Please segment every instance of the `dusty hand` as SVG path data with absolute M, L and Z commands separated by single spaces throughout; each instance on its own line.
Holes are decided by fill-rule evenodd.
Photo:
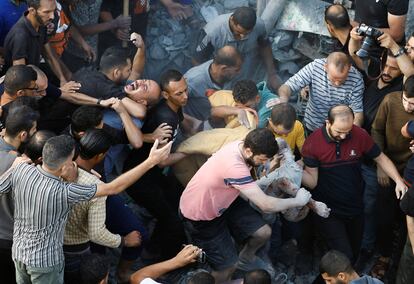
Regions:
M 154 166 L 167 159 L 170 153 L 172 145 L 172 141 L 171 141 L 164 146 L 158 149 L 159 141 L 160 140 L 156 139 L 151 149 L 148 159 L 151 163 L 152 166 Z
M 387 175 L 381 168 L 380 166 L 377 166 L 377 178 L 379 185 L 383 186 L 381 187 L 386 187 L 390 185 L 390 179 Z
M 239 109 L 238 111 L 238 115 L 237 115 L 239 123 L 249 129 L 251 128 L 250 122 L 249 122 L 246 111 L 243 109 Z
M 123 237 L 124 241 L 124 246 L 127 247 L 135 247 L 140 246 L 142 241 L 141 238 L 141 234 L 137 231 L 133 231 Z
M 357 31 L 358 27 L 355 27 L 351 30 L 350 35 L 351 39 L 352 39 L 358 42 L 361 42 L 364 38 L 363 36 L 359 35 Z
M 137 48 L 141 48 L 144 47 L 144 42 L 141 35 L 137 33 L 136 34 L 135 32 L 130 35 L 130 40 Z
M 188 265 L 188 264 L 196 262 L 197 260 L 198 255 L 203 251 L 196 246 L 192 245 L 187 245 L 173 258 L 176 263 L 181 267 Z
M 114 97 L 104 100 L 101 100 L 99 105 L 103 107 L 110 107 L 116 103 L 119 99 Z
M 269 99 L 266 103 L 266 108 L 270 109 L 274 107 L 276 105 L 281 103 L 281 102 L 280 98 L 271 98 L 273 99 Z
M 124 29 L 129 30 L 131 25 L 131 18 L 132 17 L 128 16 L 119 15 L 118 17 L 113 20 L 114 21 L 114 25 L 116 29 Z
M 61 86 L 60 90 L 63 92 L 68 92 L 72 93 L 76 92 L 80 89 L 81 85 L 80 83 L 74 81 L 70 81 Z
M 154 136 L 154 140 L 158 139 L 161 145 L 167 143 L 168 141 L 172 136 L 172 127 L 166 123 L 161 123 L 154 131 L 152 134 L 153 138 Z
M 115 36 L 120 40 L 125 41 L 129 41 L 129 29 L 120 29 L 120 28 L 115 30 Z
M 298 206 L 305 206 L 309 201 L 311 197 L 311 193 L 305 189 L 301 187 L 297 193 L 295 198 L 298 203 Z
M 73 163 L 66 164 L 62 167 L 61 178 L 68 182 L 73 182 L 77 179 L 78 175 L 78 167 L 76 163 L 77 162 L 71 162 Z
M 310 90 L 309 86 L 305 86 L 307 87 L 302 88 L 300 92 L 300 95 L 303 100 L 308 100 L 309 98 L 309 94 Z
M 85 43 L 86 44 L 82 45 L 82 48 L 86 55 L 86 58 L 88 62 L 94 62 L 96 60 L 96 56 L 95 52 L 91 46 L 89 44 Z
M 179 3 L 172 2 L 167 5 L 166 6 L 168 12 L 171 17 L 176 20 L 182 20 L 192 16 L 193 14 L 193 12 L 191 6 L 185 6 Z
M 324 218 L 328 218 L 330 214 L 331 209 L 327 207 L 327 206 L 325 203 L 317 201 L 313 201 L 312 204 L 311 209 L 318 215 Z
M 402 199 L 404 195 L 408 190 L 408 188 L 404 183 L 403 181 L 398 181 L 396 184 L 395 191 L 397 199 Z

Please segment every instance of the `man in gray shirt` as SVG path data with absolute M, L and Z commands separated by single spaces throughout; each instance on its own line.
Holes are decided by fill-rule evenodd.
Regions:
M 238 49 L 242 56 L 244 61 L 243 67 L 239 75 L 234 81 L 241 79 L 251 79 L 261 59 L 265 65 L 269 84 L 273 90 L 277 90 L 280 85 L 280 80 L 276 74 L 270 42 L 267 37 L 265 26 L 263 20 L 256 17 L 256 13 L 252 8 L 246 7 L 238 7 L 233 14 L 224 14 L 219 16 L 205 25 L 201 41 L 197 47 L 193 59 L 194 63 L 201 63 L 211 58 L 212 54 L 225 45 L 231 45 Z
M 240 71 L 242 64 L 242 57 L 238 50 L 232 46 L 224 46 L 218 50 L 213 59 L 192 68 L 185 73 L 184 76 L 186 78 L 189 90 L 189 95 L 187 103 L 184 109 L 184 113 L 198 120 L 204 121 L 209 119 L 211 111 L 211 106 L 206 91 L 210 89 L 219 90 L 226 88 L 231 88 L 228 84 Z

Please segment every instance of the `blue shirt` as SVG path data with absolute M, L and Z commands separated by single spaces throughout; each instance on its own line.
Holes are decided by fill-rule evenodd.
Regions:
M 0 13 L 0 46 L 4 46 L 4 41 L 7 34 L 12 27 L 14 25 L 27 9 L 27 7 L 26 3 L 21 3 L 17 5 L 13 3 L 9 0 L 0 0 L 0 8 L 1 6 Z

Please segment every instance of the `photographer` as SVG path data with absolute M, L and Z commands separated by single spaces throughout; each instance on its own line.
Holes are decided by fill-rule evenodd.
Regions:
M 143 268 L 137 271 L 131 275 L 130 282 L 132 284 L 150 284 L 159 283 L 152 280 L 158 278 L 169 272 L 186 266 L 193 263 L 197 262 L 202 251 L 201 249 L 196 246 L 192 245 L 186 245 L 176 256 L 166 261 L 154 264 Z M 189 278 L 187 284 L 214 284 L 214 278 L 208 273 L 204 271 L 200 271 L 192 275 L 190 279 Z

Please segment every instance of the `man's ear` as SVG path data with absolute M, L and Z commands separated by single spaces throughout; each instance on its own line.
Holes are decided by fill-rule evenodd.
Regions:
M 16 97 L 21 97 L 25 95 L 25 91 L 23 90 L 18 90 L 16 93 Z
M 29 14 L 35 15 L 36 13 L 36 9 L 33 7 L 29 7 L 28 10 Z
M 161 96 L 167 100 L 168 100 L 169 97 L 168 92 L 164 91 L 161 91 Z
M 28 132 L 26 131 L 21 131 L 19 134 L 20 141 L 26 141 L 28 136 Z
M 337 276 L 337 278 L 341 279 L 339 280 L 345 281 L 347 279 L 347 275 L 343 272 L 340 272 Z

